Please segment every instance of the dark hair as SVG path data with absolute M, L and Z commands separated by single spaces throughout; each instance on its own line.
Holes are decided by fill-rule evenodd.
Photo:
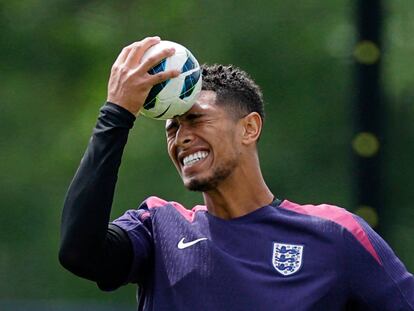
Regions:
M 259 87 L 250 77 L 247 73 L 240 69 L 231 65 L 217 65 L 219 64 L 210 65 L 202 64 L 202 71 L 203 78 L 202 89 L 205 90 L 210 90 L 216 92 L 217 96 L 216 102 L 230 108 L 230 112 L 238 119 L 252 112 L 257 112 L 261 117 L 263 121 L 265 116 L 264 109 L 264 105 L 261 91 Z

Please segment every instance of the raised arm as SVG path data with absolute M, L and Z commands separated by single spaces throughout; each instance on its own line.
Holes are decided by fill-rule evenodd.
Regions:
M 132 44 L 122 50 L 112 68 L 108 86 L 107 102 L 100 112 L 97 124 L 78 169 L 71 183 L 66 196 L 62 217 L 59 259 L 63 266 L 77 275 L 97 282 L 104 289 L 114 289 L 124 283 L 132 262 L 132 254 L 131 245 L 128 237 L 122 229 L 114 225 L 108 225 L 118 171 L 129 131 L 133 125 L 136 115 L 142 106 L 152 86 L 163 81 L 178 75 L 177 71 L 167 71 L 152 76 L 146 72 L 164 58 L 173 54 L 174 50 L 165 50 L 153 58 L 141 63 L 142 56 L 149 47 L 159 42 L 159 37 L 151 37 Z

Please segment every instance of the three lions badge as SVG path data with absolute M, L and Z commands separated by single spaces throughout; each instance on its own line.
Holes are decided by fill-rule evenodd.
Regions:
M 302 265 L 303 257 L 303 252 L 304 246 L 300 245 L 280 243 L 274 242 L 273 249 L 272 263 L 277 272 L 278 272 L 284 276 L 288 276 L 293 274 L 299 271 Z

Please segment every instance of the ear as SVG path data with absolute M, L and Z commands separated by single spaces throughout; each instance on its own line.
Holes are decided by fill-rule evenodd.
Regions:
M 243 129 L 242 136 L 242 140 L 243 144 L 248 145 L 252 144 L 257 142 L 260 136 L 261 131 L 263 122 L 261 116 L 256 112 L 251 112 L 240 120 L 241 121 L 242 129 Z

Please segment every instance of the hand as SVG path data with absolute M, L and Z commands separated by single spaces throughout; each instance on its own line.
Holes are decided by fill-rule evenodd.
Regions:
M 159 63 L 163 59 L 172 55 L 175 53 L 174 49 L 166 49 L 142 62 L 141 61 L 143 54 L 152 46 L 160 42 L 160 37 L 149 37 L 133 43 L 122 50 L 112 67 L 108 85 L 108 90 L 107 101 L 114 103 L 126 109 L 136 116 L 144 103 L 152 86 L 179 75 L 181 73 L 177 70 L 170 70 L 151 75 L 147 71 Z

